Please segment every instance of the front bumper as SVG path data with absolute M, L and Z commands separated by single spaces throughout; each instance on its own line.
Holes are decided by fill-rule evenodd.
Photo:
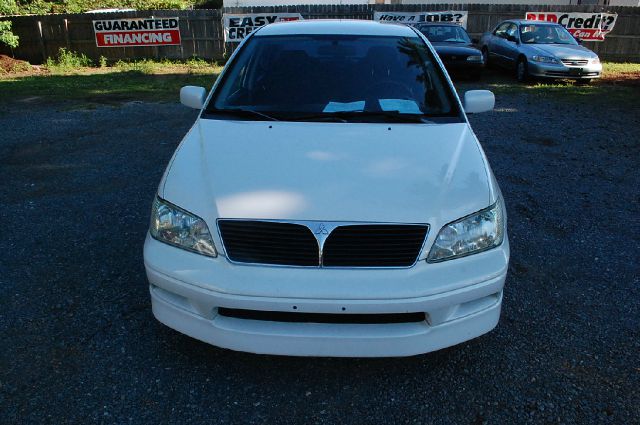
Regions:
M 486 333 L 495 327 L 499 318 L 509 255 L 508 240 L 501 246 L 486 252 L 455 260 L 436 264 L 421 262 L 409 269 L 318 269 L 237 265 L 230 264 L 224 257 L 208 258 L 172 247 L 147 237 L 144 255 L 154 315 L 162 323 L 185 334 L 220 347 L 249 352 L 280 355 L 360 357 L 407 356 L 436 350 L 462 342 Z M 220 308 L 286 312 L 339 314 L 383 314 L 425 312 L 426 320 L 419 322 L 372 324 L 351 324 L 284 322 L 246 319 L 226 316 L 218 313 Z
M 602 70 L 602 64 L 589 64 L 582 66 L 569 66 L 561 64 L 544 63 L 529 61 L 528 66 L 528 71 L 531 76 L 538 77 L 554 78 L 573 79 L 593 79 L 600 78 Z
M 443 64 L 447 70 L 452 73 L 462 73 L 477 74 L 483 71 L 484 67 L 485 67 L 484 62 L 480 62 L 462 61 L 443 60 Z

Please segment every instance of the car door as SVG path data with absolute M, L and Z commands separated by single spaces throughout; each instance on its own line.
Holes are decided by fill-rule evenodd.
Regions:
M 498 64 L 504 66 L 506 62 L 505 57 L 507 50 L 506 41 L 507 31 L 512 23 L 508 22 L 504 22 L 496 27 L 490 39 L 489 45 L 488 47 L 491 60 L 495 61 Z
M 514 68 L 517 61 L 519 55 L 519 51 L 520 41 L 518 27 L 515 23 L 510 23 L 506 30 L 503 47 L 503 57 L 505 66 L 510 68 Z

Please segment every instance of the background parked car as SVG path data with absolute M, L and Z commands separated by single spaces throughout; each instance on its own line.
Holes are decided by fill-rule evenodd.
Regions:
M 485 62 L 491 65 L 495 64 L 515 71 L 516 76 L 519 81 L 525 81 L 530 77 L 567 78 L 576 80 L 583 83 L 588 83 L 594 78 L 599 78 L 602 70 L 602 66 L 598 57 L 595 53 L 580 44 L 565 28 L 558 24 L 537 21 L 517 20 L 509 20 L 498 24 L 493 32 L 484 34 L 480 41 L 480 46 Z
M 479 79 L 485 64 L 481 51 L 474 46 L 474 42 L 463 27 L 457 24 L 451 23 L 428 23 L 417 26 L 417 29 L 427 37 L 435 49 L 447 69 L 449 73 L 457 73 L 475 79 Z

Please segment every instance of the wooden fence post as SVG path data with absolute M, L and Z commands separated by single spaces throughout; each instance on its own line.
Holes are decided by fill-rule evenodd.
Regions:
M 66 46 L 68 50 L 71 50 L 69 34 L 68 27 L 68 19 L 65 18 L 64 21 L 64 31 Z
M 47 58 L 46 48 L 43 37 L 42 24 L 40 20 L 38 20 L 37 23 L 38 32 L 39 36 L 39 44 L 42 56 L 43 63 L 45 63 Z

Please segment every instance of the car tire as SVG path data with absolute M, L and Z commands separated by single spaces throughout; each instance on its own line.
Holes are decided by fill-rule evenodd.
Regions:
M 522 57 L 518 59 L 518 61 L 516 65 L 516 79 L 520 82 L 527 82 L 530 78 L 528 71 L 528 64 L 526 59 Z
M 490 67 L 491 66 L 489 52 L 487 47 L 483 47 L 481 51 L 483 59 L 483 61 L 486 67 Z

